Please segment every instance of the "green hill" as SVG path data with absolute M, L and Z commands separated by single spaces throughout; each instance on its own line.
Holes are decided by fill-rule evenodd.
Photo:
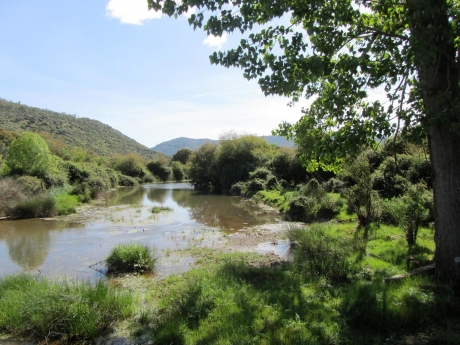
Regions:
M 116 154 L 122 154 L 135 153 L 148 159 L 152 159 L 160 153 L 153 151 L 109 126 L 98 121 L 87 118 L 77 118 L 76 116 L 28 106 L 8 101 L 0 98 L 0 128 L 20 133 L 26 131 L 34 132 L 38 133 L 43 132 L 48 132 L 55 139 L 60 139 L 67 145 L 71 147 L 80 147 L 100 155 L 109 156 Z
M 179 149 L 184 148 L 189 148 L 195 150 L 206 142 L 211 142 L 218 143 L 220 140 L 204 139 L 195 139 L 183 137 L 178 138 L 163 142 L 159 144 L 151 149 L 165 154 L 171 156 L 176 153 Z M 266 140 L 271 144 L 275 144 L 282 147 L 293 147 L 294 143 L 285 139 L 284 137 L 272 136 L 262 136 Z

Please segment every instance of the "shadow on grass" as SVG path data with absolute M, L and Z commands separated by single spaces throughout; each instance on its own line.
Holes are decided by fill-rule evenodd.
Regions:
M 323 277 L 299 271 L 295 265 L 289 263 L 275 267 L 256 267 L 249 265 L 245 259 L 236 259 L 227 258 L 214 269 L 190 271 L 185 278 L 187 282 L 177 289 L 172 289 L 148 322 L 151 328 L 151 341 L 155 344 L 337 344 L 363 343 L 370 344 L 396 343 L 408 337 L 425 337 L 431 344 L 459 344 L 460 330 L 452 331 L 453 325 L 460 324 L 459 300 L 451 290 L 437 287 L 427 278 L 413 279 L 398 283 L 386 284 L 376 281 L 353 280 L 334 285 Z

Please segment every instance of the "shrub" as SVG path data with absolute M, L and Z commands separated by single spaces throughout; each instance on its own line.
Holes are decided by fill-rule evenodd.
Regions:
M 149 162 L 146 166 L 149 171 L 155 176 L 157 176 L 160 180 L 164 181 L 168 180 L 171 173 L 171 169 L 167 166 L 168 162 L 166 160 L 162 160 L 158 159 L 160 160 L 154 160 Z
M 357 214 L 359 223 L 359 227 L 367 228 L 372 222 L 379 220 L 381 213 L 381 204 L 379 196 L 377 192 L 373 190 L 373 177 L 370 171 L 370 165 L 366 156 L 361 155 L 354 160 L 351 165 L 347 167 L 347 173 L 353 180 L 355 184 L 347 189 L 343 194 L 347 202 L 348 208 Z
M 266 177 L 266 189 L 271 190 L 277 190 L 281 189 L 281 186 L 279 182 L 275 175 L 271 174 Z
M 193 150 L 190 149 L 185 147 L 178 150 L 172 157 L 172 161 L 178 161 L 184 165 L 188 162 L 191 157 Z
M 411 186 L 403 196 L 400 202 L 392 204 L 392 211 L 397 222 L 400 228 L 405 232 L 407 244 L 412 247 L 416 243 L 418 232 L 421 226 L 426 225 L 428 220 L 430 219 L 430 207 L 432 203 L 432 194 L 427 191 L 425 186 L 418 184 L 420 185 Z
M 10 177 L 0 179 L 0 215 L 9 216 L 13 215 L 13 211 L 14 207 L 16 201 L 22 200 L 26 198 L 26 196 L 23 190 L 23 186 L 16 180 Z
M 248 182 L 248 191 L 255 192 L 262 190 L 264 190 L 266 186 L 265 183 L 265 181 L 259 178 L 256 178 Z
M 71 214 L 76 212 L 76 206 L 77 206 L 79 202 L 79 198 L 75 195 L 62 194 L 55 197 L 56 209 L 57 213 L 60 215 L 64 215 Z
M 127 244 L 120 244 L 113 248 L 106 259 L 106 263 L 109 273 L 128 272 L 139 272 L 152 271 L 154 267 L 155 261 L 148 247 L 133 243 Z
M 41 193 L 45 191 L 45 186 L 43 180 L 34 176 L 22 176 L 16 179 L 16 181 L 21 185 L 23 192 L 30 196 L 35 195 Z
M 290 221 L 300 221 L 309 222 L 322 219 L 331 218 L 339 212 L 339 201 L 335 202 L 331 201 L 329 197 L 326 195 L 319 200 L 312 196 L 298 196 L 289 201 L 288 208 L 285 213 L 284 218 Z
M 244 195 L 246 191 L 246 185 L 245 183 L 240 181 L 232 185 L 232 186 L 230 190 L 230 195 L 237 196 Z
M 134 186 L 138 185 L 138 182 L 133 178 L 132 177 L 121 174 L 118 174 L 118 180 L 119 186 Z
M 185 175 L 183 165 L 178 161 L 173 161 L 171 165 L 171 169 L 173 176 L 174 180 L 179 181 L 183 180 L 185 179 Z
M 326 192 L 338 193 L 342 193 L 344 191 L 345 187 L 345 183 L 339 179 L 336 178 L 332 178 L 325 182 L 324 182 L 322 186 Z
M 270 170 L 264 167 L 260 167 L 249 173 L 249 178 L 252 179 L 258 178 L 261 179 L 266 180 L 267 177 L 272 174 Z
M 121 157 L 119 161 L 115 164 L 115 168 L 123 174 L 128 176 L 142 178 L 145 174 L 143 166 L 144 165 L 143 158 L 138 155 L 132 153 L 125 156 Z
M 56 207 L 54 198 L 50 196 L 41 194 L 43 195 L 37 195 L 27 199 L 16 202 L 13 209 L 10 211 L 12 212 L 11 216 L 19 218 L 27 218 L 48 217 L 56 215 Z

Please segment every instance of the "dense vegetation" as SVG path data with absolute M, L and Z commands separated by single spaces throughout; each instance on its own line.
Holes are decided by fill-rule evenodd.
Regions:
M 83 148 L 89 152 L 108 157 L 114 154 L 124 154 L 134 153 L 141 156 L 145 159 L 152 159 L 158 156 L 158 152 L 153 151 L 131 139 L 109 126 L 98 121 L 87 118 L 78 118 L 74 115 L 60 113 L 28 106 L 18 103 L 11 102 L 0 98 L 0 128 L 20 134 L 25 131 L 39 133 L 46 137 L 52 138 L 56 150 L 61 149 L 65 146 L 70 147 L 78 147 Z M 0 155 L 2 148 L 2 144 L 0 141 Z
M 0 217 L 6 216 L 16 218 L 49 217 L 58 214 L 67 214 L 75 212 L 77 204 L 88 202 L 112 188 L 120 186 L 132 186 L 137 184 L 174 179 L 183 180 L 187 178 L 187 161 L 190 154 L 177 158 L 184 162 L 167 159 L 164 155 L 157 155 L 155 159 L 148 161 L 143 157 L 135 153 L 121 154 L 115 154 L 110 157 L 98 155 L 80 147 L 70 147 L 47 134 L 27 132 L 17 133 L 0 128 L 1 157 L 0 161 Z

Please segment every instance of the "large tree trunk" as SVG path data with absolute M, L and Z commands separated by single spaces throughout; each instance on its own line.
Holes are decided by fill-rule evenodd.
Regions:
M 431 126 L 429 135 L 431 163 L 433 168 L 434 178 L 435 234 L 436 249 L 435 253 L 436 273 L 438 280 L 449 283 L 453 283 L 459 287 L 460 279 L 460 136 L 441 126 Z
M 413 48 L 415 65 L 418 73 L 419 88 L 423 102 L 423 110 L 425 115 L 422 119 L 422 123 L 428 130 L 430 156 L 434 179 L 435 237 L 436 249 L 435 253 L 436 273 L 438 280 L 460 286 L 460 254 L 460 128 L 459 71 L 454 41 L 456 34 L 449 23 L 447 0 L 406 0 L 410 16 L 411 44 Z

